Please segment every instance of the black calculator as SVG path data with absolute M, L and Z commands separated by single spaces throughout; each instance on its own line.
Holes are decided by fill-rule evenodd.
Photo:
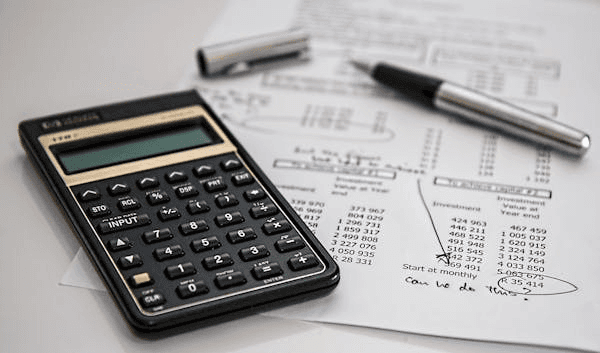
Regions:
M 283 303 L 290 303 L 328 293 L 339 282 L 339 270 L 332 258 L 236 139 L 194 90 L 61 114 L 22 122 L 18 128 L 22 144 L 71 221 L 80 239 L 128 322 L 141 331 L 155 331 L 191 322 L 207 322 L 220 317 L 229 318 L 248 310 L 268 308 Z

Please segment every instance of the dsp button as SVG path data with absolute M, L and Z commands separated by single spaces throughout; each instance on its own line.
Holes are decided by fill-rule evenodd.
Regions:
M 191 185 L 186 185 L 182 186 L 179 186 L 174 188 L 175 194 L 176 192 L 177 197 L 181 199 L 195 196 L 199 194 L 199 192 L 195 186 Z
M 158 306 L 163 304 L 167 301 L 166 300 L 162 294 L 155 292 L 154 293 L 146 295 L 140 297 L 139 300 L 141 304 L 144 308 L 149 308 Z
M 111 213 L 111 211 L 109 207 L 104 204 L 100 204 L 93 206 L 89 207 L 87 211 L 90 216 L 90 217 L 95 218 L 107 215 Z
M 151 223 L 150 217 L 146 214 L 132 214 L 118 218 L 106 220 L 98 224 L 98 230 L 103 234 L 107 234 L 115 232 L 134 228 L 145 225 Z

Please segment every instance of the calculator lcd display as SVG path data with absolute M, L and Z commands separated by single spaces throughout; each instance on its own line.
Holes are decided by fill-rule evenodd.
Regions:
M 119 139 L 113 142 L 106 141 L 102 143 L 87 147 L 61 152 L 57 154 L 59 160 L 67 174 L 73 173 L 145 158 L 207 145 L 214 143 L 215 141 L 205 130 L 203 127 L 196 125 L 185 129 L 169 130 L 159 133 L 155 133 L 127 139 Z

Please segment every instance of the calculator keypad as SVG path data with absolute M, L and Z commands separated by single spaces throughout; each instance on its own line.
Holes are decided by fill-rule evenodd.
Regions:
M 277 205 L 234 153 L 223 155 L 140 172 L 72 187 L 73 191 L 120 273 L 141 307 L 150 314 L 182 306 L 270 286 L 322 272 L 324 265 Z

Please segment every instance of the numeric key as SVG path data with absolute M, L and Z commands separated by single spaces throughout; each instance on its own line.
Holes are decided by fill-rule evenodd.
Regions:
M 150 244 L 167 240 L 173 238 L 173 234 L 169 228 L 165 228 L 161 229 L 157 229 L 150 231 L 144 232 L 142 236 L 143 239 L 146 244 Z
M 228 266 L 234 263 L 232 257 L 227 253 L 221 253 L 223 254 L 218 254 L 204 258 L 202 261 L 203 266 L 208 270 L 212 270 Z
M 170 259 L 179 257 L 184 256 L 184 252 L 180 245 L 173 245 L 168 247 L 155 249 L 153 253 L 153 254 L 157 261 L 162 261 Z
M 165 270 L 165 275 L 170 279 L 175 279 L 195 274 L 197 272 L 195 268 L 191 262 L 185 262 L 187 263 L 182 263 L 172 266 L 167 267 Z

